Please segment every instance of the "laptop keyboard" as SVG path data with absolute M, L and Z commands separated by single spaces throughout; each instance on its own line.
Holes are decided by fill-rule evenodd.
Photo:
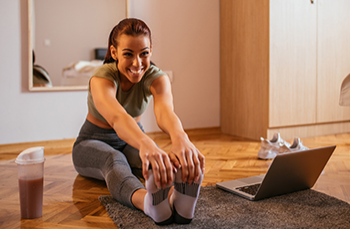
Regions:
M 261 183 L 247 186 L 240 187 L 235 189 L 237 189 L 237 190 L 245 192 L 249 194 L 254 195 L 256 194 L 261 184 L 259 184 Z

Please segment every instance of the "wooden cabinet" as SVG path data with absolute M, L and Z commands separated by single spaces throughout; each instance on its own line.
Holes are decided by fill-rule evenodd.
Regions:
M 318 51 L 317 82 L 317 122 L 329 122 L 350 120 L 350 115 L 349 108 L 339 106 L 339 97 L 340 87 L 343 80 L 350 72 L 350 0 L 318 0 L 318 41 L 317 39 L 318 46 L 317 53 Z
M 295 136 L 304 137 L 345 132 L 350 132 L 350 108 L 339 106 L 339 91 L 342 79 L 350 72 L 350 18 L 346 12 L 350 12 L 350 1 L 344 0 L 315 0 L 313 4 L 308 0 L 220 0 L 221 59 L 221 128 L 224 133 L 255 139 L 261 136 L 271 138 L 274 132 L 280 132 L 283 138 L 291 139 Z M 343 19 L 343 24 L 337 28 L 338 21 Z M 340 19 L 338 13 L 344 14 Z

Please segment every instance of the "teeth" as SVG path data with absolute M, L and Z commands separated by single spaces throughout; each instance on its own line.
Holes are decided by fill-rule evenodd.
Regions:
M 137 71 L 132 70 L 130 69 L 131 72 L 135 74 L 136 74 L 140 73 L 142 69 L 141 69 Z

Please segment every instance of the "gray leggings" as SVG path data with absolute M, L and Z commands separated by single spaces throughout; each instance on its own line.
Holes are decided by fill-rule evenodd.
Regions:
M 131 201 L 131 198 L 134 192 L 139 189 L 145 188 L 138 178 L 143 178 L 142 173 L 142 163 L 139 155 L 139 151 L 120 139 L 114 130 L 101 128 L 86 120 L 82 127 L 74 145 L 72 153 L 73 163 L 76 170 L 80 175 L 101 180 L 105 180 L 108 189 L 113 197 L 119 202 L 131 208 L 135 209 Z M 138 123 L 138 124 L 143 132 L 142 124 Z

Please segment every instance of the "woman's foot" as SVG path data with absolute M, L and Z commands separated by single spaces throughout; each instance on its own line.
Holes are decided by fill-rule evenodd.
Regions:
M 164 189 L 159 188 L 155 185 L 154 178 L 152 170 L 149 170 L 149 176 L 148 180 L 146 180 L 145 184 L 147 192 L 144 199 L 144 213 L 153 219 L 157 225 L 167 225 L 173 223 L 173 217 L 172 210 L 169 204 L 168 196 L 171 186 L 169 186 Z
M 190 223 L 194 216 L 195 207 L 197 202 L 203 177 L 203 174 L 201 174 L 197 182 L 190 184 L 187 182 L 184 183 L 182 179 L 182 171 L 180 168 L 175 175 L 175 180 L 174 189 L 173 193 L 170 198 L 170 202 L 173 207 L 174 213 L 174 222 L 180 224 L 186 224 Z

